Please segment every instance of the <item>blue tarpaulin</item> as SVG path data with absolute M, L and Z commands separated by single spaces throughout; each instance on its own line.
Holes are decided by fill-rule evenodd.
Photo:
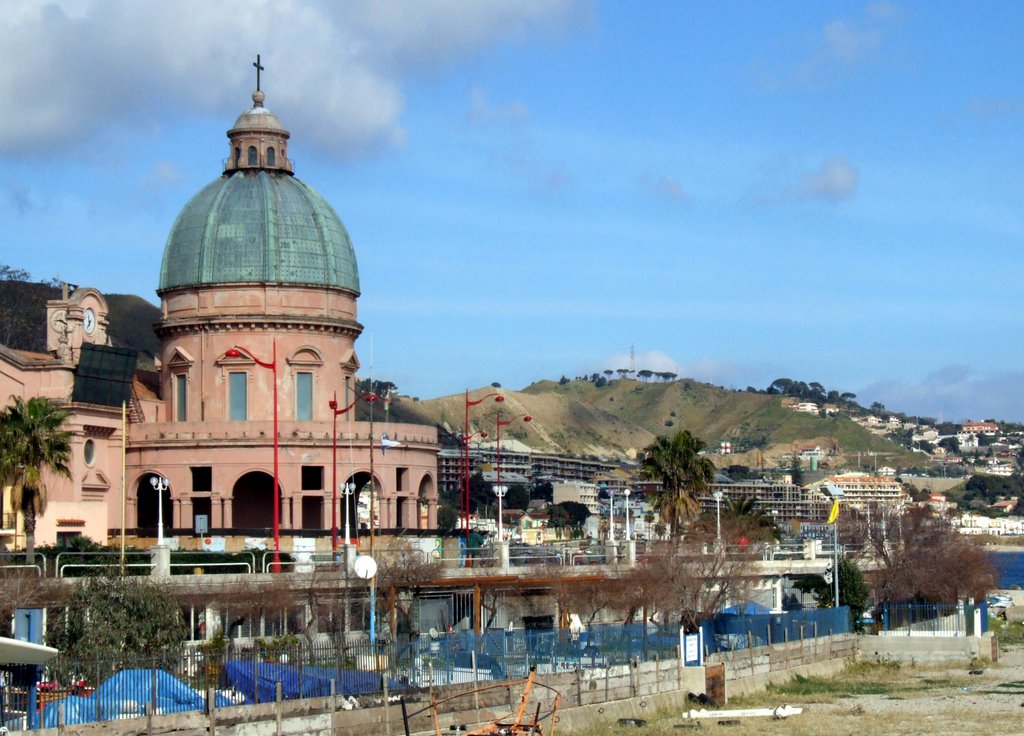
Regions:
M 235 660 L 229 660 L 225 664 L 223 673 L 227 686 L 242 694 L 246 704 L 274 702 L 276 698 L 276 686 L 279 681 L 282 687 L 282 698 L 286 700 L 308 697 L 325 697 L 331 695 L 331 680 L 335 681 L 335 693 L 344 696 L 364 694 L 383 690 L 381 675 L 370 671 Z M 404 687 L 397 681 L 388 677 L 388 685 L 391 690 L 398 690 Z
M 169 713 L 204 710 L 205 696 L 163 670 L 131 669 L 118 672 L 106 680 L 89 697 L 70 696 L 60 701 L 52 703 L 43 710 L 42 721 L 43 728 L 55 728 L 58 724 L 58 709 L 63 710 L 63 724 L 70 725 L 110 720 L 122 717 L 145 716 L 147 704 L 153 703 L 155 713 Z M 219 694 L 216 698 L 218 707 L 227 707 L 233 703 Z

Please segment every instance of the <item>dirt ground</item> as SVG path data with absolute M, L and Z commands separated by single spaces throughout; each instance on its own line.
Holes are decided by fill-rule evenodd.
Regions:
M 785 704 L 803 708 L 802 714 L 779 720 L 764 718 L 744 718 L 733 724 L 718 723 L 729 716 L 696 721 L 684 719 L 681 714 L 663 714 L 642 726 L 610 725 L 607 732 L 616 736 L 680 736 L 685 733 L 729 734 L 733 736 L 762 735 L 810 736 L 820 734 L 847 736 L 942 734 L 972 736 L 983 734 L 1024 735 L 1024 647 L 1001 652 L 998 664 L 985 663 L 974 668 L 964 665 L 907 666 L 874 668 L 857 666 L 832 691 L 828 685 L 815 692 L 813 685 L 804 696 L 787 689 L 784 694 L 768 692 L 729 702 L 727 708 L 775 707 Z

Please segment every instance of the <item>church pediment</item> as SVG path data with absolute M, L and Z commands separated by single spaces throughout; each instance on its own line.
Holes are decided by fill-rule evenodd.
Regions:
M 318 350 L 311 346 L 303 346 L 292 353 L 287 359 L 288 365 L 305 366 L 319 366 L 323 364 L 322 356 Z
M 195 361 L 189 353 L 179 347 L 176 347 L 171 357 L 166 364 L 171 370 L 178 369 L 186 369 L 191 368 Z
M 95 500 L 99 497 L 105 496 L 111 487 L 110 482 L 103 472 L 97 469 L 89 469 L 85 474 L 82 480 L 82 500 Z
M 359 371 L 360 363 L 354 348 L 349 348 L 343 351 L 340 363 L 342 367 L 350 369 L 353 373 Z

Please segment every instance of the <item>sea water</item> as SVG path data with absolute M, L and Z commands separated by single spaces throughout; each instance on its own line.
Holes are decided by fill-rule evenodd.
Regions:
M 992 553 L 992 557 L 998 572 L 998 587 L 1001 589 L 1024 588 L 1024 552 L 1006 551 Z

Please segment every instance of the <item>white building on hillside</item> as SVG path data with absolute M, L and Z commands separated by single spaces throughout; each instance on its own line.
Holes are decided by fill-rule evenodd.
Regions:
M 864 473 L 844 473 L 826 478 L 824 482 L 830 482 L 842 489 L 845 495 L 844 503 L 850 507 L 859 510 L 866 510 L 870 508 L 884 507 L 898 511 L 903 509 L 909 501 L 909 496 L 903 489 L 899 481 L 891 477 L 881 477 Z M 819 488 L 821 484 L 816 483 L 804 487 Z

